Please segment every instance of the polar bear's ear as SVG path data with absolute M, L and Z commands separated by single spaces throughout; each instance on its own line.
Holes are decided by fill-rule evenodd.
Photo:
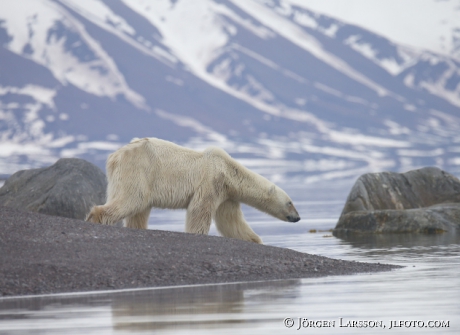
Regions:
M 276 189 L 275 185 L 272 185 L 270 188 L 268 194 L 269 192 L 269 196 L 270 195 L 274 194 Z

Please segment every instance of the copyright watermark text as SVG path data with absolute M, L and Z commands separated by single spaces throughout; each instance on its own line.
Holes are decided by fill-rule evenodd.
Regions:
M 426 321 L 420 320 L 390 320 L 386 321 L 380 320 L 348 320 L 344 318 L 340 318 L 336 320 L 314 320 L 306 318 L 292 318 L 288 317 L 284 319 L 284 327 L 291 328 L 298 330 L 306 328 L 376 328 L 387 329 L 410 328 L 450 328 L 450 321 L 438 320 L 430 320 Z

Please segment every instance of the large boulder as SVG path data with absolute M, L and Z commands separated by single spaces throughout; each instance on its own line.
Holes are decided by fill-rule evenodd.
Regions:
M 105 174 L 96 166 L 82 159 L 70 158 L 62 158 L 50 167 L 18 171 L 7 179 L 0 191 L 0 206 L 4 206 L 51 215 L 84 220 L 92 206 L 104 204 L 107 184 Z
M 395 173 L 387 172 L 368 174 L 363 175 L 357 180 L 350 193 L 338 222 L 334 230 L 334 235 L 338 236 L 349 233 L 394 233 L 417 232 L 433 233 L 460 229 L 460 180 L 446 172 L 434 167 L 428 167 L 403 173 Z

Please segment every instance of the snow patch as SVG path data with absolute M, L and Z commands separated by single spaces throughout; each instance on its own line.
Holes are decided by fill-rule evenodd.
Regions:
M 0 95 L 5 95 L 9 93 L 13 94 L 26 95 L 31 97 L 38 102 L 51 108 L 55 109 L 54 98 L 56 94 L 56 90 L 51 89 L 41 86 L 29 84 L 21 88 L 15 87 L 4 87 L 0 86 Z
M 123 76 L 112 59 L 100 45 L 98 41 L 94 40 L 86 30 L 84 26 L 59 4 L 48 0 L 35 1 L 31 0 L 16 0 L 11 2 L 6 6 L 2 6 L 0 17 L 4 21 L 3 26 L 12 39 L 5 47 L 15 53 L 31 60 L 49 69 L 57 80 L 63 85 L 71 84 L 86 92 L 99 96 L 106 96 L 114 99 L 120 94 L 124 95 L 126 99 L 139 108 L 145 108 L 144 98 L 129 88 Z M 81 59 L 72 49 L 83 45 L 94 53 L 94 57 L 87 59 Z M 66 33 L 78 35 L 80 41 L 69 48 Z M 87 2 L 94 6 L 98 1 Z M 71 0 L 66 3 L 72 4 Z
M 457 37 L 460 26 L 458 1 L 409 0 L 400 1 L 396 0 L 349 0 L 345 1 L 341 0 L 284 0 L 285 2 L 353 24 L 378 33 L 399 44 L 415 47 L 455 57 L 460 60 L 460 50 Z
M 381 96 L 389 95 L 391 92 L 376 83 L 358 71 L 354 69 L 341 59 L 326 51 L 318 40 L 311 35 L 306 33 L 302 28 L 285 18 L 277 14 L 268 8 L 255 2 L 243 0 L 231 0 L 231 2 L 243 10 L 257 19 L 272 30 L 296 45 L 310 53 L 315 57 L 354 80 L 366 86 L 375 91 Z
M 379 58 L 378 56 L 379 52 L 371 43 L 360 40 L 363 38 L 359 35 L 352 35 L 345 39 L 344 43 L 365 57 L 371 60 L 392 75 L 395 76 L 399 74 L 414 62 L 414 57 L 409 56 L 409 53 L 404 51 L 400 48 L 398 48 L 398 54 L 405 60 L 401 63 L 399 63 L 393 58 Z
M 177 115 L 160 110 L 156 110 L 155 113 L 160 117 L 164 119 L 169 120 L 179 126 L 190 128 L 199 134 L 205 135 L 209 139 L 222 143 L 227 141 L 226 136 L 214 131 L 210 128 L 205 126 L 198 121 L 190 117 L 183 116 L 181 115 Z

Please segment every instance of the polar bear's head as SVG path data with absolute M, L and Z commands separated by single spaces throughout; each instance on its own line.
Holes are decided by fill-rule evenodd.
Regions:
M 272 200 L 271 203 L 272 208 L 270 210 L 269 214 L 270 214 L 281 220 L 289 222 L 296 222 L 300 220 L 300 217 L 290 197 L 280 188 L 275 185 L 273 185 L 270 189 L 269 193 Z

